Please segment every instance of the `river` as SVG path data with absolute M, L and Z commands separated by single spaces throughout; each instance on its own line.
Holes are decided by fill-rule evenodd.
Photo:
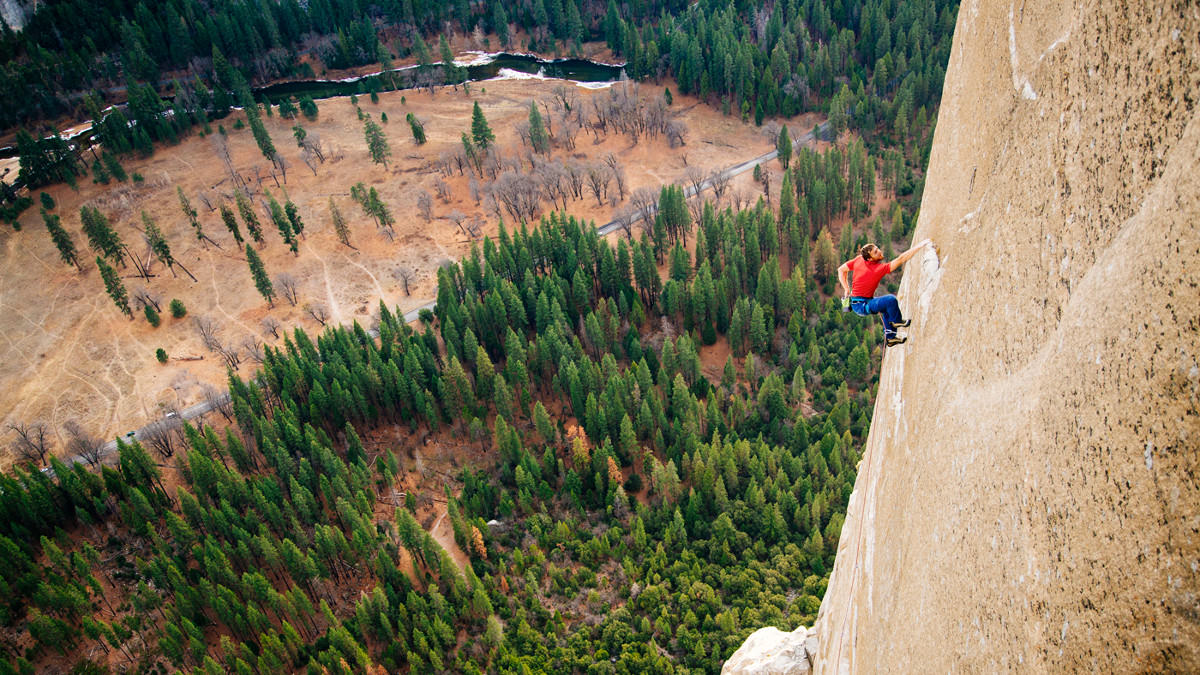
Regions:
M 465 82 L 479 82 L 497 79 L 559 79 L 590 88 L 606 87 L 620 78 L 624 66 L 571 58 L 546 60 L 529 54 L 467 52 L 454 63 L 465 70 Z M 276 104 L 284 98 L 309 96 L 316 100 L 357 94 L 414 88 L 421 82 L 434 81 L 440 86 L 453 84 L 441 75 L 441 63 L 424 66 L 409 66 L 337 80 L 291 80 L 254 88 L 253 93 L 258 100 Z M 85 121 L 61 132 L 67 140 L 80 145 L 79 152 L 91 145 L 92 121 Z M 15 146 L 0 147 L 0 159 L 16 158 Z

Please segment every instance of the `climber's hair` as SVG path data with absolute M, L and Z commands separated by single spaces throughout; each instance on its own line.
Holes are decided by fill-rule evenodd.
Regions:
M 860 255 L 864 261 L 869 261 L 869 256 L 871 252 L 876 247 L 873 243 L 864 245 L 860 249 Z

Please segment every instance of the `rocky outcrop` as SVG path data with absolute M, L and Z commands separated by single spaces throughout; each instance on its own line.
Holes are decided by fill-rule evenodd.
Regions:
M 28 19 L 32 14 L 32 9 L 27 9 L 24 4 L 19 0 L 0 0 L 0 16 L 9 27 L 17 31 L 22 30 Z
M 886 354 L 873 422 L 817 628 L 821 637 L 816 672 L 1193 671 L 1200 669 L 1200 172 L 1200 10 L 1193 2 L 1034 2 L 983 0 L 961 4 L 916 237 L 932 237 L 940 249 L 907 270 L 899 293 L 914 322 L 908 345 Z
M 815 626 L 821 642 L 812 661 L 815 672 L 1200 672 L 1200 252 L 1200 10 L 1193 1 L 1162 0 L 1047 2 L 964 0 L 960 8 L 916 237 L 931 237 L 939 248 L 908 264 L 900 289 L 902 307 L 915 320 L 906 346 L 887 350 L 871 429 L 841 537 L 835 567 Z
M 767 627 L 755 631 L 723 665 L 722 675 L 805 675 L 811 672 L 811 659 L 816 652 L 817 641 L 814 629 L 799 628 L 791 632 L 785 632 L 773 627 Z

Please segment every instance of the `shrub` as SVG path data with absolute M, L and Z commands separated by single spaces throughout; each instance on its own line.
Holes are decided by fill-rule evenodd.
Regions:
M 141 183 L 144 181 L 144 177 L 138 172 L 134 172 L 131 176 L 132 181 L 135 183 Z
M 318 108 L 311 96 L 305 96 L 299 100 L 299 108 L 302 114 L 309 120 L 315 120 L 318 116 Z
M 185 316 L 187 312 L 186 308 L 180 300 L 176 299 L 172 299 L 169 306 L 170 312 L 173 318 L 179 319 Z
M 158 327 L 162 321 L 157 311 L 150 305 L 145 305 L 144 311 L 147 321 L 154 327 Z
M 155 355 L 157 360 L 161 363 L 165 364 L 168 360 L 168 356 L 166 352 L 163 348 L 157 348 Z
M 426 324 L 432 324 L 434 320 L 434 316 L 433 311 L 427 308 L 422 308 L 424 309 L 419 310 L 418 315 L 419 320 Z
M 48 211 L 54 209 L 56 204 L 52 196 L 48 193 L 43 191 L 40 195 L 40 200 L 43 208 L 44 208 Z
M 642 477 L 637 473 L 631 473 L 628 479 L 625 481 L 624 486 L 626 493 L 630 494 L 639 492 L 643 486 Z

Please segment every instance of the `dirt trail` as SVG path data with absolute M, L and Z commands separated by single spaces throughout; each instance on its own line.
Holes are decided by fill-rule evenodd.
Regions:
M 470 563 L 469 559 L 466 554 L 458 545 L 454 538 L 453 529 L 447 517 L 444 504 L 436 503 L 438 509 L 442 511 L 430 529 L 431 535 L 447 552 L 460 570 L 464 570 Z
M 318 253 L 315 247 L 309 246 L 306 250 L 321 263 L 322 271 L 322 279 L 326 295 L 326 303 L 329 307 L 330 315 L 329 321 L 335 324 L 340 324 L 344 322 L 344 314 L 335 294 L 329 272 L 329 268 L 325 258 Z

